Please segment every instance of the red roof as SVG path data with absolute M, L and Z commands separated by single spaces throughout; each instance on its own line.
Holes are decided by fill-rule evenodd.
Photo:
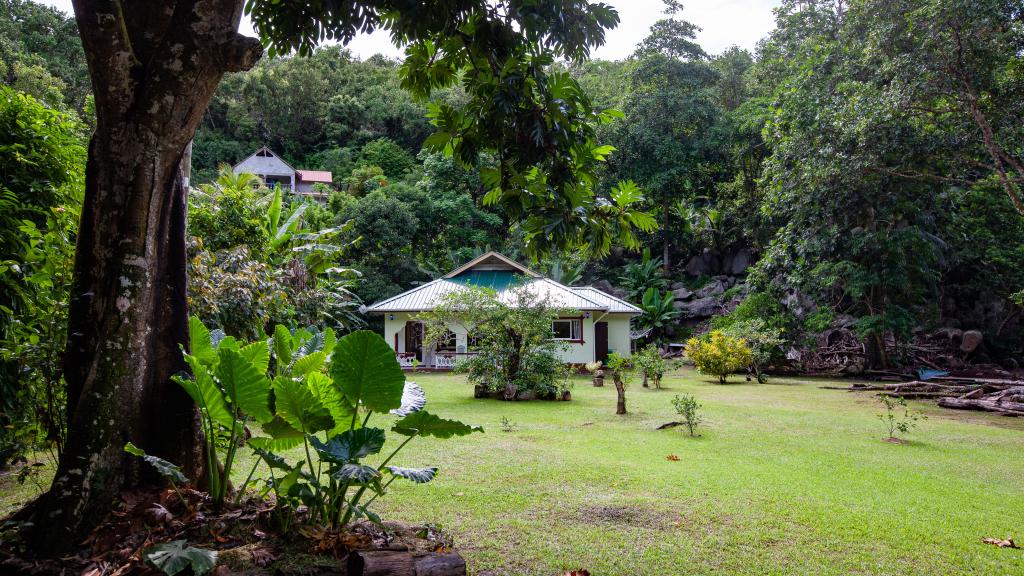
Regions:
M 298 180 L 303 182 L 324 183 L 332 183 L 332 173 L 329 171 L 301 170 L 296 170 Z

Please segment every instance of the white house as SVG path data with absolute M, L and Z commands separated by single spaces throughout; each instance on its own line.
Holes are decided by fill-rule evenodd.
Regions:
M 561 356 L 565 363 L 581 364 L 597 360 L 606 360 L 609 353 L 617 352 L 625 356 L 630 355 L 630 320 L 642 311 L 625 301 L 591 287 L 568 287 L 540 275 L 496 252 L 488 252 L 443 277 L 367 307 L 366 313 L 384 315 L 384 338 L 395 350 L 402 367 L 412 367 L 415 359 L 425 368 L 451 368 L 460 356 L 474 354 L 469 336 L 463 326 L 449 326 L 455 338 L 437 346 L 424 344 L 424 325 L 416 318 L 419 313 L 431 310 L 447 294 L 472 285 L 494 289 L 500 298 L 521 279 L 537 294 L 547 296 L 553 306 L 570 310 L 571 314 L 554 321 L 552 328 L 557 339 L 565 343 Z
M 321 183 L 330 185 L 333 181 L 331 172 L 327 171 L 303 170 L 296 170 L 272 151 L 264 146 L 232 167 L 236 174 L 245 172 L 254 174 L 260 177 L 269 188 L 278 183 L 284 191 L 292 191 L 297 194 L 326 202 L 327 195 L 315 192 L 313 188 L 314 184 Z

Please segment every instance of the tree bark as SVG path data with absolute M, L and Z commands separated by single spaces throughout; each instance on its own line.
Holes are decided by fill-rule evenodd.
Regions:
M 666 201 L 663 206 L 663 252 L 662 256 L 663 260 L 663 271 L 665 275 L 671 275 L 671 239 L 670 235 L 671 213 L 669 203 Z
M 84 201 L 75 262 L 75 278 L 70 306 L 65 375 L 68 386 L 68 441 L 49 492 L 38 501 L 34 514 L 37 530 L 28 537 L 40 553 L 61 554 L 73 548 L 108 512 L 119 491 L 159 480 L 122 449 L 129 440 L 150 453 L 179 464 L 194 481 L 202 476 L 202 446 L 197 416 L 189 397 L 168 379 L 183 368 L 180 346 L 187 346 L 187 328 L 185 228 L 188 197 L 180 168 L 182 156 L 224 72 L 251 68 L 263 51 L 257 40 L 236 34 L 242 11 L 242 0 L 189 0 L 137 3 L 124 7 L 119 0 L 74 0 L 76 18 L 87 57 L 96 103 L 97 127 L 90 144 Z
M 619 415 L 627 414 L 625 392 L 625 385 L 619 372 L 613 372 L 613 380 L 617 394 L 617 401 L 616 414 Z

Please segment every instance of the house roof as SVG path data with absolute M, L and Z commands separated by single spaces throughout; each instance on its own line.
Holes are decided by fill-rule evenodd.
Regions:
M 500 300 L 510 303 L 513 296 L 511 292 L 512 287 L 525 285 L 530 292 L 541 298 L 546 298 L 556 307 L 584 311 L 624 313 L 635 315 L 642 313 L 638 308 L 592 287 L 580 288 L 571 288 L 540 275 L 497 253 L 489 252 L 443 277 L 372 305 L 364 309 L 368 313 L 415 312 L 431 310 L 448 294 L 465 289 L 469 286 L 482 287 L 495 290 Z
M 244 164 L 248 164 L 251 171 L 256 174 L 279 175 L 290 175 L 296 172 L 294 168 L 266 146 L 263 146 L 254 152 L 234 165 L 233 169 L 237 171 L 238 167 Z M 263 158 L 274 159 L 282 165 L 287 168 L 288 172 L 277 171 L 268 160 L 262 160 Z
M 532 277 L 540 277 L 540 275 L 532 271 L 524 266 L 501 254 L 493 251 L 489 251 L 447 274 L 444 278 L 453 278 L 469 270 L 513 270 L 525 276 Z
M 299 180 L 303 182 L 323 183 L 327 183 L 329 184 L 333 182 L 331 171 L 303 170 L 297 170 L 296 174 Z
M 586 287 L 571 287 L 572 290 L 585 296 L 590 299 L 603 303 L 608 307 L 608 312 L 641 314 L 642 310 L 626 301 L 606 293 L 593 287 L 588 286 Z

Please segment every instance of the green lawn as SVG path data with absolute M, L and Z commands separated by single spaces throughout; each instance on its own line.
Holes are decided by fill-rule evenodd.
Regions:
M 1024 422 L 989 415 L 954 412 L 919 403 L 928 414 L 907 445 L 886 444 L 876 399 L 872 395 L 820 390 L 821 381 L 778 378 L 767 384 L 714 384 L 689 371 L 667 377 L 667 388 L 659 391 L 633 385 L 627 392 L 629 416 L 614 415 L 614 387 L 593 388 L 587 379 L 577 379 L 571 403 L 475 400 L 463 377 L 431 374 L 413 377 L 426 390 L 430 411 L 485 426 L 486 433 L 447 441 L 415 440 L 398 459 L 400 465 L 439 465 L 442 470 L 436 482 L 422 486 L 393 484 L 394 491 L 378 502 L 382 517 L 411 522 L 433 521 L 451 530 L 473 573 L 551 575 L 570 568 L 585 568 L 598 575 L 653 574 L 1024 574 L 1024 553 L 980 544 L 982 536 L 1024 536 Z M 707 421 L 701 438 L 691 439 L 678 429 L 657 432 L 656 426 L 675 418 L 669 400 L 677 393 L 694 394 L 703 403 Z M 502 416 L 517 424 L 518 432 L 502 432 Z
M 913 405 L 929 414 L 904 446 L 884 443 L 877 402 L 872 395 L 818 389 L 823 380 L 777 378 L 765 386 L 737 381 L 722 387 L 688 371 L 668 376 L 664 390 L 647 390 L 635 383 L 628 391 L 629 416 L 614 415 L 614 387 L 593 388 L 587 379 L 577 379 L 572 402 L 506 402 L 472 399 L 470 386 L 459 376 L 420 373 L 411 377 L 425 388 L 431 412 L 484 426 L 487 433 L 449 440 L 416 439 L 394 462 L 399 465 L 438 465 L 442 470 L 435 482 L 420 486 L 399 482 L 374 506 L 385 519 L 438 524 L 451 531 L 473 574 L 557 574 L 571 568 L 585 568 L 595 575 L 751 574 L 1024 574 L 1024 552 L 980 544 L 982 536 L 1024 536 L 1024 421 L 945 410 L 921 402 Z M 707 421 L 699 438 L 690 438 L 680 429 L 657 431 L 655 426 L 676 418 L 669 401 L 677 393 L 695 394 L 703 404 Z M 503 432 L 502 416 L 516 424 L 517 431 Z M 236 469 L 240 477 L 247 471 L 244 460 Z

